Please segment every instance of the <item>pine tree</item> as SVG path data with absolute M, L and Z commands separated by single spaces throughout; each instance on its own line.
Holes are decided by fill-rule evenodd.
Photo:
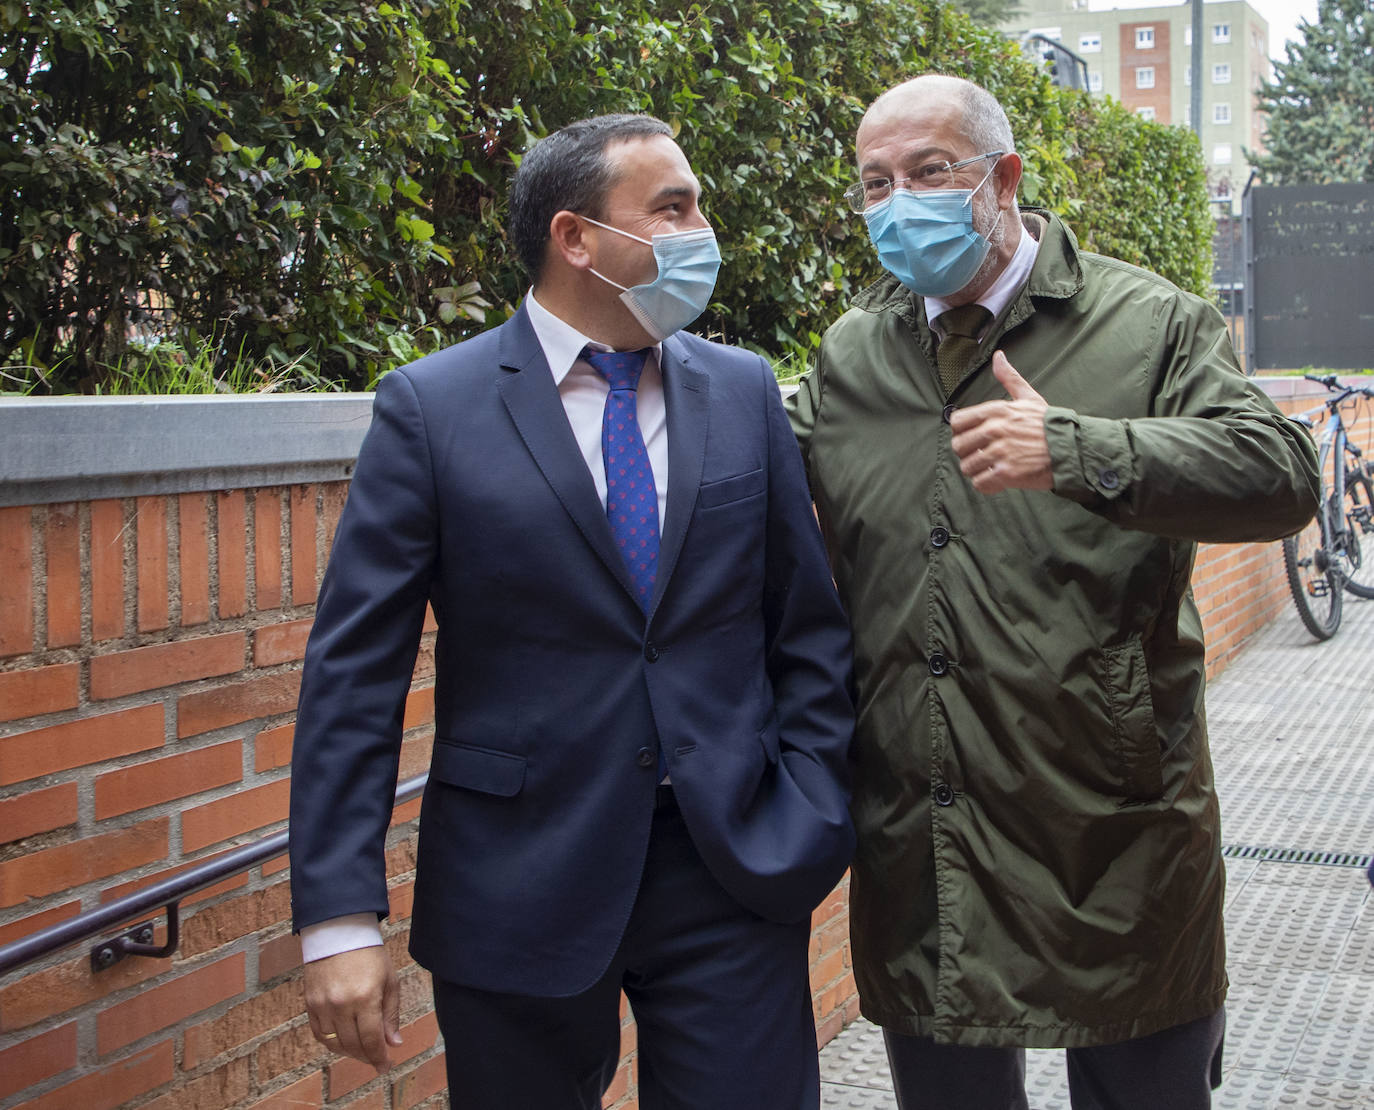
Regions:
M 1266 153 L 1249 156 L 1266 184 L 1279 185 L 1374 182 L 1374 0 L 1319 0 L 1317 22 L 1301 24 L 1302 41 L 1286 45 L 1287 61 L 1275 63 L 1276 81 L 1263 84 L 1257 93 L 1260 108 L 1268 113 Z

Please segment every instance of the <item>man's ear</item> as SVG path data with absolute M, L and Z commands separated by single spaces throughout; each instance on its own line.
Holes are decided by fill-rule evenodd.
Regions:
M 1018 154 L 1009 151 L 998 159 L 994 172 L 994 178 L 999 206 L 1004 211 L 1010 209 L 1015 202 L 1016 195 L 1022 175 L 1023 163 Z
M 573 213 L 567 210 L 560 210 L 551 219 L 549 230 L 550 237 L 549 250 L 571 267 L 575 269 L 583 270 L 591 268 L 592 261 L 585 235 L 586 228 L 584 222 Z

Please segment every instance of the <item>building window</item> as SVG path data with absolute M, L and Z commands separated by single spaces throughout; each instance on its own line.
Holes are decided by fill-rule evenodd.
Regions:
M 1079 36 L 1079 53 L 1092 53 L 1101 52 L 1102 48 L 1102 38 L 1100 33 L 1086 33 Z
M 1229 103 L 1216 103 L 1213 107 L 1213 123 L 1219 125 L 1231 124 L 1231 111 Z
M 1212 73 L 1212 84 L 1228 84 L 1231 80 L 1231 67 L 1228 63 L 1213 64 Z
M 1153 66 L 1142 66 L 1135 69 L 1135 83 L 1137 89 L 1152 89 L 1155 85 L 1155 71 Z
M 1191 128 L 1191 104 L 1185 104 L 1183 108 L 1183 115 L 1182 126 L 1185 128 Z
M 1136 113 L 1141 119 L 1153 121 L 1156 117 L 1156 109 L 1152 106 L 1141 106 L 1136 109 Z
M 1227 165 L 1231 164 L 1232 158 L 1232 147 L 1230 143 L 1219 143 L 1214 146 L 1212 160 L 1215 165 Z
M 1153 49 L 1154 45 L 1154 27 L 1138 27 L 1135 32 L 1135 41 L 1137 49 Z
M 1184 46 L 1191 46 L 1192 42 L 1192 29 L 1190 24 L 1185 26 L 1184 37 Z
M 1101 72 L 1089 72 L 1089 91 L 1101 93 L 1103 86 L 1103 78 Z
M 1231 31 L 1229 23 L 1221 23 L 1213 26 L 1213 31 L 1212 40 L 1214 44 L 1225 44 L 1231 42 Z
M 1184 74 L 1184 82 L 1185 86 L 1191 86 L 1191 65 L 1185 67 Z

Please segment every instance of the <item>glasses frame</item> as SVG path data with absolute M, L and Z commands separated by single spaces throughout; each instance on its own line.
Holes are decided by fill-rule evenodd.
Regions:
M 867 195 L 866 186 L 872 182 L 887 181 L 891 190 L 895 190 L 900 184 L 915 180 L 909 177 L 892 178 L 884 177 L 877 177 L 853 183 L 844 190 L 843 197 L 846 204 L 852 212 L 860 214 L 881 201 L 864 203 Z M 933 165 L 943 165 L 945 171 L 952 175 L 954 171 L 988 159 L 998 159 L 1008 153 L 1004 150 L 995 150 L 955 162 L 941 162 L 928 163 L 924 168 Z

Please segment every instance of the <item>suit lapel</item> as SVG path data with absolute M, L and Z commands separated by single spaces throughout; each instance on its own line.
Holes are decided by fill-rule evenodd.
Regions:
M 662 371 L 667 418 L 669 470 L 666 518 L 661 529 L 659 564 L 655 585 L 654 607 L 662 596 L 682 548 L 696 502 L 702 476 L 708 423 L 709 375 L 694 366 L 686 347 L 676 335 L 663 342 Z
M 592 478 L 579 449 L 541 347 L 523 306 L 502 329 L 500 345 L 501 365 L 510 372 L 498 379 L 499 391 L 520 436 L 538 467 L 581 533 L 631 596 L 633 589 L 622 557 L 614 546 L 610 528 Z

